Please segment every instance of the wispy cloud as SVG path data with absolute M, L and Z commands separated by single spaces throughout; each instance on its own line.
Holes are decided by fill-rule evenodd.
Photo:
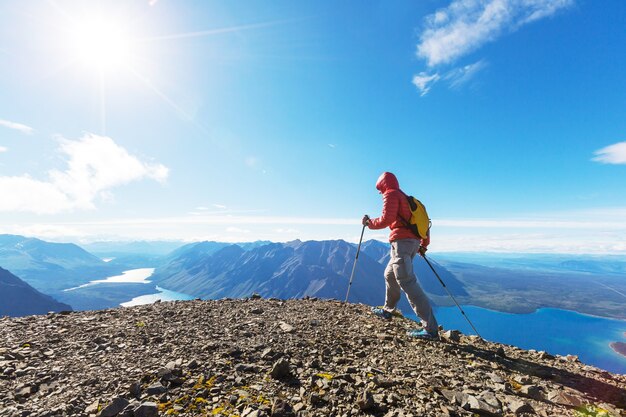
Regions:
M 49 170 L 46 181 L 35 179 L 28 175 L 18 176 L 0 176 L 0 195 L 8 196 L 0 200 L 0 211 L 23 211 L 44 214 L 49 214 L 78 209 L 91 209 L 95 207 L 95 200 L 110 198 L 110 190 L 118 186 L 142 179 L 150 179 L 162 182 L 168 177 L 168 168 L 161 164 L 146 163 L 131 155 L 109 137 L 86 134 L 79 140 L 58 139 L 60 154 L 64 156 L 67 165 L 64 170 Z
M 417 47 L 417 55 L 427 61 L 428 65 L 432 67 L 437 65 L 450 63 L 463 56 L 477 49 L 486 43 L 493 41 L 505 33 L 514 31 L 526 24 L 552 15 L 561 9 L 571 6 L 575 0 L 454 0 L 448 7 L 439 10 L 426 18 L 426 27 L 420 37 L 420 42 Z
M 27 134 L 33 134 L 35 130 L 31 127 L 23 124 L 10 121 L 6 120 L 0 119 L 0 126 L 19 131 L 22 133 Z
M 0 146 L 0 153 L 7 152 L 8 150 L 9 149 L 3 146 Z
M 437 73 L 431 74 L 427 74 L 426 72 L 422 72 L 419 74 L 414 76 L 412 82 L 417 87 L 420 92 L 420 95 L 423 96 L 427 94 L 434 83 L 435 83 L 440 79 L 440 75 Z
M 413 81 L 423 97 L 428 93 L 432 85 L 440 79 L 446 80 L 451 88 L 457 88 L 465 84 L 486 66 L 486 61 L 482 59 L 472 64 L 457 67 L 443 72 L 435 69 L 447 65 L 453 64 L 460 58 L 478 49 L 485 44 L 496 40 L 504 34 L 512 32 L 527 24 L 553 15 L 557 12 L 574 4 L 574 0 L 454 0 L 446 7 L 438 10 L 425 18 L 424 28 L 421 34 L 416 53 L 418 57 L 424 59 L 431 70 L 414 76 Z
M 626 164 L 626 141 L 613 144 L 598 150 L 594 152 L 596 156 L 591 160 L 598 162 L 606 164 Z
M 228 208 L 227 207 L 226 205 L 218 204 L 212 204 L 212 206 L 218 209 L 224 210 Z
M 447 80 L 452 88 L 457 88 L 469 82 L 475 77 L 477 73 L 484 69 L 487 65 L 484 60 L 481 60 L 471 64 L 456 68 L 448 72 L 444 77 L 445 80 Z

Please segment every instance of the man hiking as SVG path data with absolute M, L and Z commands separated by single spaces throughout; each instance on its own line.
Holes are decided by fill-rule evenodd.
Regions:
M 372 308 L 373 313 L 382 318 L 390 319 L 400 299 L 402 289 L 405 293 L 413 310 L 422 321 L 423 329 L 413 330 L 407 333 L 411 336 L 426 339 L 438 339 L 438 324 L 433 313 L 429 300 L 418 283 L 413 268 L 413 260 L 416 254 L 425 255 L 430 238 L 422 239 L 415 235 L 409 226 L 408 222 L 411 217 L 411 210 L 406 196 L 400 189 L 398 181 L 395 175 L 389 172 L 384 172 L 377 180 L 376 187 L 383 196 L 382 216 L 371 220 L 366 214 L 362 220 L 362 224 L 373 230 L 389 227 L 390 231 L 389 239 L 391 246 L 390 259 L 384 273 L 386 282 L 386 290 L 385 305 L 381 308 Z

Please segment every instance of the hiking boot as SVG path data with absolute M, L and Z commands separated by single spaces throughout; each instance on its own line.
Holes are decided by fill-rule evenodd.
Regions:
M 407 332 L 407 335 L 411 337 L 420 339 L 429 340 L 439 340 L 439 336 L 437 332 L 428 332 L 427 330 L 423 329 L 415 329 L 417 330 L 412 330 Z
M 372 310 L 372 313 L 381 318 L 385 320 L 391 320 L 392 316 L 392 313 L 382 308 L 376 307 L 372 307 L 371 312 Z

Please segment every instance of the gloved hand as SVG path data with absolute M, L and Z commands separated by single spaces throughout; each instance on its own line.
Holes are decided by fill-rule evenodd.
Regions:
M 370 220 L 369 216 L 368 215 L 364 215 L 362 219 L 362 225 L 367 226 Z
M 419 255 L 423 257 L 424 257 L 427 250 L 428 249 L 424 246 L 420 245 L 419 249 L 418 250 Z

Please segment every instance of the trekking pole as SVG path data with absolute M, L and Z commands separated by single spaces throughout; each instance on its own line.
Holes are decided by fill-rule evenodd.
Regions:
M 424 254 L 423 258 L 427 263 L 441 284 L 451 298 L 459 309 L 470 325 L 476 334 L 477 335 L 482 338 L 477 330 L 459 304 L 448 289 L 446 285 L 437 273 L 430 262 L 426 257 Z
M 349 285 L 347 291 L 346 297 L 344 302 L 346 302 L 347 303 L 355 271 L 360 251 L 361 243 L 363 238 L 364 232 L 366 225 L 363 225 L 363 226 L 358 246 L 355 259 L 350 278 Z

